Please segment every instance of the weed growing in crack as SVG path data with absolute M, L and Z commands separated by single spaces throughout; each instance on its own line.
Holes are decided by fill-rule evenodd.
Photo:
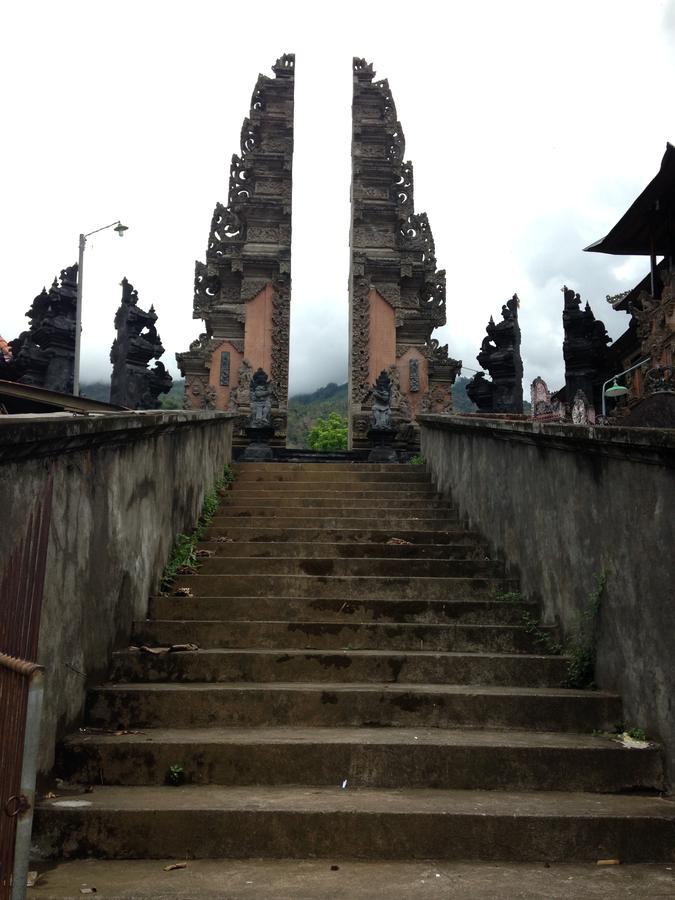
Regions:
M 221 478 L 216 481 L 212 490 L 205 496 L 199 520 L 195 529 L 189 534 L 179 534 L 176 538 L 170 555 L 161 578 L 160 590 L 165 591 L 170 588 L 177 577 L 182 574 L 192 574 L 198 569 L 200 564 L 196 555 L 197 545 L 204 535 L 218 509 L 222 492 L 228 489 L 235 479 L 235 475 L 230 466 L 226 465 Z

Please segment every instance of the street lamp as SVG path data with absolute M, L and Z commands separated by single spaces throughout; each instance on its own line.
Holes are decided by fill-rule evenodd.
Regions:
M 84 252 L 87 238 L 92 235 L 101 231 L 113 228 L 121 238 L 128 228 L 118 220 L 110 224 L 94 230 L 88 233 L 79 235 L 79 249 L 76 308 L 75 347 L 73 386 L 73 394 L 79 397 L 80 352 L 81 334 L 82 296 Z
M 606 404 L 605 397 L 613 398 L 627 394 L 629 389 L 616 383 L 618 378 L 644 365 L 650 361 L 649 358 L 647 358 L 625 370 L 612 376 L 603 383 L 602 388 L 602 416 L 605 417 L 606 413 Z M 606 389 L 606 386 L 612 382 L 612 386 Z

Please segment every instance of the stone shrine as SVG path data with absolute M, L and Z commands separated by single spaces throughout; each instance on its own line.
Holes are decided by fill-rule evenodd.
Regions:
M 448 413 L 452 407 L 451 388 L 462 364 L 448 356 L 448 345 L 441 347 L 431 336 L 434 329 L 446 323 L 446 298 L 445 271 L 437 269 L 434 242 L 427 214 L 414 212 L 412 163 L 404 160 L 405 140 L 387 80 L 374 81 L 373 65 L 355 57 L 353 61 L 352 160 L 349 303 L 349 405 L 350 447 L 369 446 L 368 432 L 371 422 L 370 387 L 384 369 L 391 379 L 391 413 L 398 446 L 413 449 L 420 443 L 414 418 L 421 412 Z
M 186 382 L 185 408 L 230 410 L 241 414 L 235 430 L 235 443 L 245 443 L 245 428 L 249 413 L 249 385 L 253 372 L 259 368 L 270 374 L 276 390 L 274 426 L 283 441 L 286 433 L 291 279 L 291 210 L 295 55 L 286 53 L 273 65 L 274 78 L 260 75 L 253 92 L 249 116 L 244 121 L 241 132 L 240 155 L 234 154 L 230 165 L 228 203 L 216 205 L 211 224 L 205 262 L 195 263 L 194 318 L 205 320 L 205 330 L 186 352 L 175 355 Z
M 10 342 L 11 358 L 0 365 L 0 378 L 63 393 L 72 393 L 73 389 L 78 266 L 75 264 L 61 271 L 59 281 L 55 278 L 49 292 L 44 288 L 34 300 L 26 315 L 29 319 L 29 329 Z
M 133 409 L 157 409 L 159 395 L 170 391 L 173 381 L 162 362 L 157 362 L 152 370 L 147 367 L 151 359 L 159 360 L 165 351 L 155 326 L 158 319 L 153 306 L 146 312 L 138 306 L 138 293 L 125 277 L 122 281 L 122 301 L 115 318 L 116 337 L 111 349 L 110 360 L 113 365 L 111 380 L 110 402 Z
M 563 325 L 564 331 L 563 353 L 565 364 L 565 388 L 566 404 L 570 410 L 578 391 L 582 391 L 591 407 L 598 411 L 602 408 L 602 383 L 607 369 L 607 344 L 611 342 L 602 321 L 596 319 L 588 303 L 581 311 L 581 299 L 579 294 L 564 286 L 562 290 L 564 295 Z
M 492 380 L 487 382 L 483 371 L 478 373 L 468 382 L 466 389 L 468 397 L 478 406 L 480 412 L 510 413 L 523 414 L 522 388 L 523 366 L 520 352 L 521 334 L 518 319 L 519 300 L 516 294 L 502 307 L 502 321 L 496 324 L 491 315 L 477 359 L 482 368 L 488 371 Z

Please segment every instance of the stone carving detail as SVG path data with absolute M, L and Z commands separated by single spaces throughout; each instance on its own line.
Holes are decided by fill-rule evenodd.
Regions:
M 645 374 L 644 391 L 645 395 L 662 392 L 675 393 L 675 381 L 673 378 L 673 365 L 663 366 L 651 369 Z
M 431 338 L 432 331 L 446 322 L 446 272 L 437 269 L 434 239 L 427 214 L 415 212 L 413 166 L 405 157 L 405 139 L 389 84 L 386 80 L 374 81 L 374 67 L 364 59 L 353 58 L 352 180 L 352 209 L 350 287 L 350 417 L 352 441 L 363 442 L 363 416 L 370 413 L 371 345 L 377 346 L 378 335 L 371 334 L 369 292 L 376 291 L 395 311 L 395 356 L 387 364 L 393 368 L 408 348 L 415 348 L 423 357 L 430 391 L 438 384 L 452 385 L 462 364 L 438 352 L 438 342 Z M 410 402 L 401 394 L 400 403 L 392 398 L 392 417 L 401 443 L 418 440 Z M 421 379 L 418 359 L 418 372 L 410 371 L 411 393 L 420 392 Z M 429 402 L 421 395 L 414 408 L 422 411 Z
M 229 351 L 222 351 L 220 359 L 220 386 L 229 386 L 230 382 L 230 372 L 231 356 Z
M 491 315 L 477 359 L 482 368 L 488 371 L 492 380 L 487 382 L 484 371 L 477 373 L 466 386 L 467 394 L 482 412 L 511 413 L 522 413 L 522 383 L 523 367 L 520 353 L 521 335 L 518 320 L 519 297 L 515 294 L 502 308 L 502 320 L 496 325 Z
M 539 375 L 532 383 L 530 389 L 532 417 L 536 419 L 551 420 L 565 419 L 565 414 L 564 405 L 558 401 L 551 398 L 551 395 L 546 383 Z
M 115 317 L 116 337 L 111 347 L 110 360 L 113 365 L 110 395 L 111 403 L 134 409 L 157 409 L 159 395 L 170 391 L 173 381 L 162 362 L 156 362 L 152 370 L 147 367 L 152 359 L 158 360 L 165 352 L 155 326 L 157 318 L 153 305 L 147 313 L 138 306 L 138 293 L 125 277 L 122 281 L 122 300 Z
M 411 392 L 417 392 L 420 390 L 419 377 L 419 360 L 415 358 L 409 359 L 409 388 Z
M 64 393 L 73 393 L 75 345 L 75 332 L 78 266 L 76 264 L 61 270 L 60 279 L 55 278 L 49 291 L 44 288 L 34 300 L 26 314 L 29 320 L 29 328 L 9 343 L 10 357 L 0 365 L 0 378 Z
M 273 394 L 272 385 L 264 371 L 260 367 L 253 375 L 250 382 L 250 404 L 249 427 L 254 428 L 268 428 L 272 426 L 272 400 Z
M 378 377 L 370 392 L 372 398 L 371 409 L 371 428 L 376 429 L 392 429 L 391 406 L 391 401 L 392 387 L 391 380 L 387 372 L 383 370 Z
M 567 405 L 570 409 L 578 391 L 582 391 L 590 405 L 595 409 L 600 409 L 602 404 L 602 382 L 606 367 L 607 345 L 611 340 L 607 334 L 603 323 L 596 319 L 588 303 L 583 310 L 580 309 L 581 299 L 579 294 L 564 286 L 562 290 L 564 295 L 563 324 L 564 332 L 563 353 L 565 364 L 565 378 Z
M 588 399 L 582 390 L 578 390 L 574 397 L 571 407 L 571 419 L 573 424 L 578 425 L 590 425 L 595 423 L 595 413 L 593 408 L 589 403 Z
M 206 338 L 177 356 L 178 365 L 186 380 L 186 394 L 191 397 L 190 384 L 204 378 L 213 386 L 213 396 L 207 401 L 205 391 L 200 394 L 199 405 L 205 409 L 207 402 L 242 413 L 242 432 L 248 415 L 249 393 L 234 382 L 236 373 L 229 373 L 226 385 L 221 378 L 222 370 L 211 369 L 212 353 L 225 341 L 240 352 L 244 350 L 247 317 L 250 313 L 247 303 L 270 285 L 273 289 L 271 360 L 269 368 L 279 399 L 278 417 L 285 431 L 288 378 L 290 304 L 291 202 L 293 140 L 294 55 L 285 53 L 273 65 L 274 77 L 259 76 L 252 94 L 249 114 L 242 123 L 239 152 L 232 156 L 229 172 L 227 204 L 217 203 L 211 221 L 205 261 L 195 263 L 194 317 L 205 321 Z M 256 367 L 262 362 L 262 347 L 259 360 L 254 356 L 247 362 Z M 230 391 L 218 393 L 217 386 L 230 387 Z
M 637 300 L 637 304 L 631 308 L 631 312 L 636 320 L 638 336 L 643 354 L 651 360 L 653 366 L 668 364 L 672 360 L 675 347 L 675 273 L 664 272 L 661 276 L 663 282 L 659 299 L 654 298 L 646 291 L 641 292 Z

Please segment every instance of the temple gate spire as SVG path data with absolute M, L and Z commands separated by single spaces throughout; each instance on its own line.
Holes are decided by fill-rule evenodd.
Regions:
M 353 58 L 351 225 L 350 236 L 350 284 L 349 409 L 351 446 L 366 445 L 370 418 L 370 386 L 384 369 L 392 381 L 391 412 L 399 446 L 413 448 L 419 440 L 414 420 L 419 412 L 448 412 L 452 406 L 451 387 L 462 365 L 448 356 L 448 345 L 441 347 L 431 336 L 434 329 L 446 323 L 445 271 L 436 268 L 435 246 L 427 214 L 414 212 L 412 163 L 404 161 L 405 140 L 387 80 L 374 81 L 373 65 L 363 59 Z
M 269 373 L 275 391 L 274 424 L 279 435 L 285 434 L 287 413 L 291 270 L 291 209 L 295 56 L 287 53 L 274 63 L 274 78 L 260 75 L 253 91 L 249 115 L 243 121 L 239 153 L 232 156 L 227 207 L 217 202 L 212 219 L 205 262 L 195 262 L 194 317 L 205 321 L 205 331 L 190 346 L 188 351 L 176 355 L 178 365 L 186 380 L 186 408 L 228 409 L 241 414 L 234 436 L 242 438 L 249 411 L 249 383 L 258 367 Z

